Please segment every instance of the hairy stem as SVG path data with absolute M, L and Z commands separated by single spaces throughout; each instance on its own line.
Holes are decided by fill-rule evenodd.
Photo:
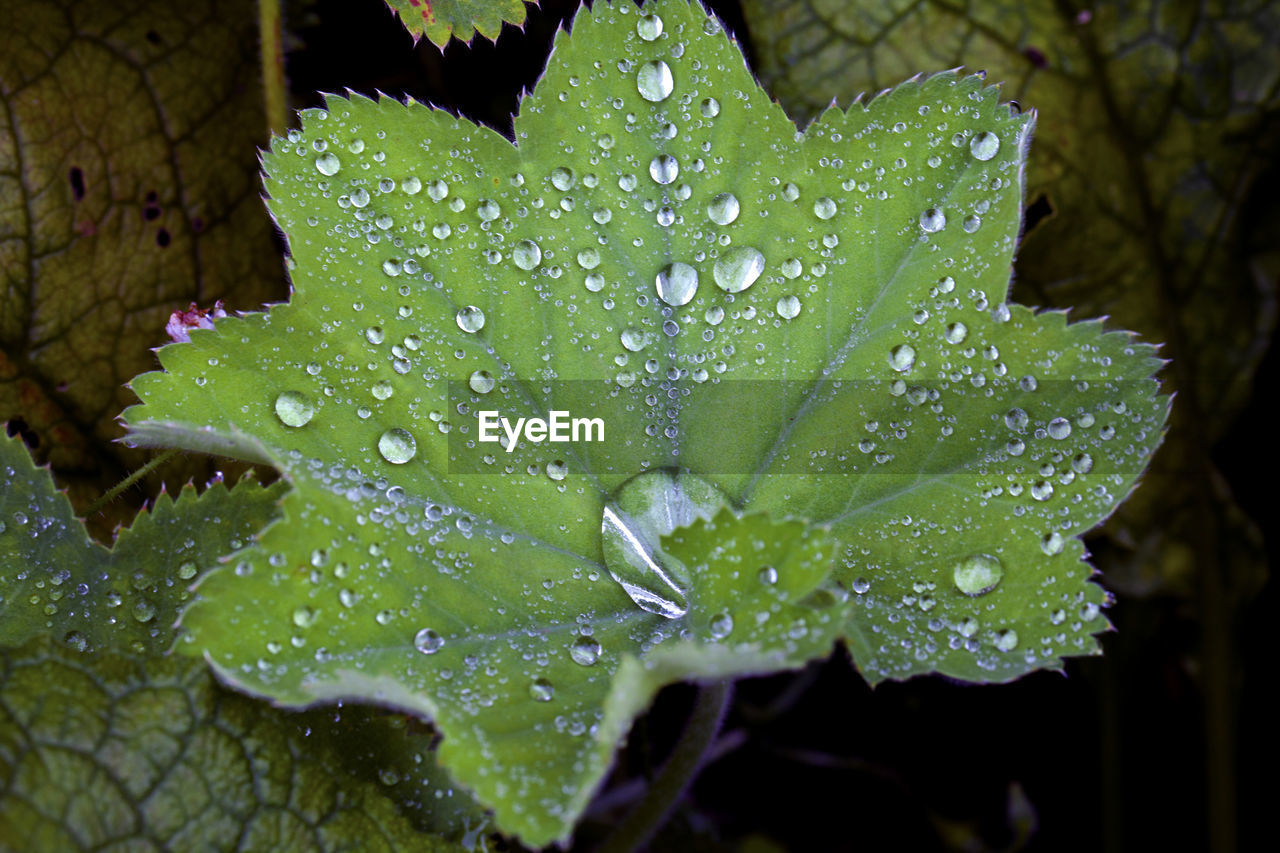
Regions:
M 99 512 L 121 494 L 157 468 L 166 463 L 179 453 L 179 450 L 174 449 L 161 453 L 136 470 L 93 503 L 83 514 L 86 518 Z
M 697 774 L 715 740 L 732 699 L 732 681 L 718 681 L 701 685 L 690 716 L 667 761 L 657 775 L 644 798 L 599 847 L 596 853 L 630 853 L 641 848 L 666 822 L 671 812 Z
M 259 0 L 259 16 L 262 74 L 266 116 L 270 132 L 281 136 L 287 128 L 287 98 L 282 41 L 282 27 L 281 0 Z

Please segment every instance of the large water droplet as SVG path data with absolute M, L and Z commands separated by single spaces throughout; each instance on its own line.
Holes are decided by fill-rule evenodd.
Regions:
M 516 243 L 512 250 L 512 259 L 516 266 L 523 270 L 532 270 L 540 264 L 542 257 L 542 253 L 538 244 L 531 240 L 526 239 Z
M 457 312 L 455 319 L 457 324 L 462 331 L 469 333 L 475 333 L 481 330 L 485 324 L 485 316 L 483 311 L 479 308 L 475 306 L 465 306 Z
M 709 219 L 717 225 L 729 225 L 738 218 L 740 211 L 740 205 L 736 197 L 731 193 L 720 193 L 712 199 L 707 208 L 707 214 Z
M 569 191 L 576 183 L 576 176 L 574 171 L 570 168 L 561 166 L 552 170 L 551 175 L 551 181 L 554 187 L 561 191 Z
M 1019 639 L 1015 630 L 1011 629 L 1005 629 L 997 632 L 994 641 L 994 645 L 998 650 L 1006 652 L 1014 650 L 1017 647 Z
M 713 265 L 713 278 L 718 287 L 729 293 L 736 293 L 746 290 L 757 280 L 764 270 L 765 262 L 763 254 L 753 247 L 739 246 L 726 251 Z
M 286 426 L 295 428 L 304 426 L 311 421 L 315 412 L 314 405 L 308 396 L 298 391 L 285 391 L 278 395 L 275 402 L 275 412 L 280 421 Z
M 469 379 L 469 386 L 473 392 L 480 394 L 487 394 L 495 387 L 496 381 L 494 377 L 488 371 L 482 370 L 476 370 L 471 375 Z
M 442 180 L 437 179 L 430 182 L 427 186 L 428 196 L 434 201 L 438 202 L 447 197 L 449 190 L 448 184 Z
M 321 155 L 316 159 L 315 164 L 317 171 L 321 174 L 327 176 L 333 176 L 339 171 L 341 166 L 339 158 L 332 152 L 328 152 Z
M 1061 440 L 1070 436 L 1072 429 L 1070 422 L 1066 419 L 1061 417 L 1051 419 L 1047 426 L 1047 431 L 1050 437 L 1056 440 Z
M 778 315 L 784 319 L 790 320 L 798 316 L 802 307 L 799 299 L 793 295 L 787 295 L 778 299 L 775 308 Z
M 674 87 L 674 83 L 671 69 L 664 61 L 654 60 L 641 65 L 636 78 L 637 89 L 642 97 L 651 102 L 659 102 L 664 100 L 672 94 Z
M 711 484 L 685 471 L 662 469 L 641 474 L 624 483 L 603 511 L 602 540 L 605 563 L 611 575 L 640 608 L 667 618 L 684 616 L 688 606 L 684 590 L 690 580 L 684 565 L 660 549 L 660 538 L 700 518 L 709 520 L 718 509 L 727 504 L 725 496 Z
M 650 175 L 655 182 L 665 185 L 674 182 L 679 173 L 679 164 L 675 157 L 663 154 L 652 158 L 649 168 Z
M 642 40 L 651 42 L 657 39 L 663 33 L 663 22 L 662 18 L 655 14 L 642 14 L 636 24 L 637 33 Z
M 837 206 L 835 201 L 828 197 L 819 197 L 814 203 L 813 208 L 814 213 L 819 219 L 826 220 L 830 219 L 837 213 Z
M 682 306 L 691 301 L 696 293 L 698 285 L 698 274 L 695 268 L 682 262 L 674 262 L 661 269 L 655 279 L 656 290 L 659 297 L 666 303 L 673 306 Z
M 417 632 L 414 638 L 414 643 L 415 647 L 419 652 L 429 655 L 438 652 L 443 646 L 445 642 L 444 638 L 435 631 L 429 628 L 423 628 Z
M 913 346 L 909 344 L 901 344 L 892 348 L 888 357 L 889 364 L 893 370 L 900 372 L 905 372 L 910 370 L 914 367 L 916 359 L 916 352 Z
M 385 460 L 392 464 L 404 464 L 410 461 L 416 453 L 416 440 L 412 434 L 405 429 L 397 427 L 385 431 L 378 440 L 378 450 Z
M 955 563 L 952 570 L 954 583 L 958 590 L 965 595 L 974 596 L 982 595 L 994 589 L 1001 581 L 1004 571 L 1003 565 L 998 558 L 985 554 L 975 554 Z
M 980 161 L 989 161 L 996 155 L 1000 146 L 1000 139 L 993 133 L 984 131 L 974 136 L 970 143 L 971 154 Z
M 592 636 L 579 636 L 570 647 L 570 655 L 572 660 L 582 666 L 590 666 L 595 664 L 599 659 L 602 649 L 601 644 Z
M 929 208 L 922 213 L 919 218 L 919 223 L 922 230 L 926 233 L 935 233 L 943 229 L 946 224 L 946 218 L 944 212 L 937 208 Z
M 630 352 L 637 352 L 644 348 L 646 341 L 646 337 L 644 332 L 634 327 L 628 327 L 621 332 L 620 339 L 622 346 Z

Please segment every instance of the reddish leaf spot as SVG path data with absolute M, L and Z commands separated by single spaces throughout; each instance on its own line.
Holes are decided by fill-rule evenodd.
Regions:
M 227 316 L 222 299 L 218 300 L 212 308 L 207 310 L 199 308 L 195 302 L 191 303 L 188 309 L 173 312 L 166 326 L 166 332 L 174 342 L 189 342 L 189 332 L 193 329 L 214 329 L 213 320 Z

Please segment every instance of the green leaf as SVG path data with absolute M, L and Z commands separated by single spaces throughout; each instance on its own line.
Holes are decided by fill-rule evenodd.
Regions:
M 343 743 L 263 703 L 218 687 L 202 662 L 176 657 L 137 658 L 112 651 L 82 654 L 43 636 L 0 655 L 0 848 L 29 850 L 178 849 L 305 851 L 450 851 L 464 848 L 419 832 L 400 814 L 377 782 L 364 780 L 342 767 Z
M 257 75 L 256 13 L 250 0 L 172 4 L 153 0 L 123 4 L 73 0 L 16 0 L 7 3 L 0 35 L 0 420 L 20 421 L 38 441 L 37 454 L 82 489 L 75 497 L 96 496 L 142 462 L 140 455 L 115 442 L 122 432 L 114 417 L 133 400 L 123 383 L 154 364 L 151 349 L 169 341 L 164 330 L 172 312 L 225 299 L 229 308 L 258 305 L 283 291 L 269 218 L 260 210 L 254 148 L 268 139 Z
M 1255 393 L 1255 372 L 1274 334 L 1279 270 L 1272 237 L 1280 207 L 1262 178 L 1279 153 L 1280 67 L 1273 58 L 1280 38 L 1280 5 L 1230 2 L 1204 7 L 1150 0 L 1122 5 L 1026 2 L 880 4 L 747 0 L 743 5 L 763 82 L 797 118 L 817 117 L 831 100 L 880 89 L 918 71 L 968 66 L 1002 83 L 1002 94 L 1039 113 L 1035 155 L 1028 161 L 1027 198 L 1045 215 L 1028 235 L 1018 258 L 1015 297 L 1106 316 L 1152 340 L 1167 340 L 1173 364 L 1167 380 L 1182 393 L 1168 452 L 1159 456 L 1144 488 L 1112 524 L 1126 565 L 1113 561 L 1111 581 L 1137 593 L 1163 585 L 1195 598 L 1202 592 L 1186 588 L 1191 564 L 1222 564 L 1229 550 L 1231 586 L 1255 589 L 1263 569 L 1245 545 L 1259 536 L 1201 461 L 1238 420 Z M 1204 545 L 1206 528 L 1222 530 L 1218 544 Z
M 20 439 L 0 435 L 0 464 L 6 485 L 0 503 L 0 645 L 17 646 L 48 632 L 78 650 L 111 648 L 139 653 L 159 653 L 173 644 L 172 627 L 197 575 L 213 567 L 220 557 L 244 546 L 277 512 L 278 503 L 287 486 L 282 482 L 265 489 L 247 478 L 229 490 L 219 482 L 198 495 L 193 487 L 184 488 L 176 501 L 162 493 L 150 512 L 140 513 L 131 528 L 121 530 L 113 549 L 92 542 L 64 494 L 56 490 L 48 471 L 37 469 Z
M 828 112 L 802 136 L 752 80 L 736 47 L 698 7 L 671 0 L 636 9 L 599 3 L 558 38 L 546 76 L 522 103 L 513 145 L 490 130 L 421 105 L 334 97 L 264 159 L 270 203 L 295 259 L 293 300 L 262 314 L 226 319 L 159 354 L 165 371 L 134 380 L 142 404 L 126 412 L 131 442 L 223 452 L 277 465 L 293 482 L 282 520 L 245 556 L 246 571 L 211 573 L 183 619 L 193 643 L 232 684 L 292 706 L 358 696 L 431 716 L 444 733 L 441 762 L 495 811 L 499 827 L 534 845 L 566 837 L 630 719 L 661 683 L 793 667 L 824 653 L 837 630 L 870 680 L 935 671 L 973 680 L 1004 680 L 1094 649 L 1104 601 L 1077 538 L 1128 493 L 1160 439 L 1168 400 L 1156 396 L 1153 348 L 1090 324 L 1005 304 L 1031 120 L 997 103 L 995 89 L 951 73 L 908 82 L 868 104 Z M 493 409 L 512 419 L 564 411 L 604 422 L 602 441 L 482 443 L 478 412 Z M 805 565 L 783 599 L 762 605 L 758 563 L 743 573 L 729 541 L 749 534 Z M 807 562 L 793 523 L 837 552 Z M 734 629 L 718 642 L 712 621 L 729 612 Z M 257 666 L 269 643 L 283 648 L 275 666 Z
M 187 488 L 175 502 L 164 494 L 121 535 L 111 551 L 91 541 L 46 470 L 36 469 L 20 440 L 0 435 L 0 464 L 6 485 L 0 496 L 0 817 L 0 848 L 44 850 L 99 849 L 110 844 L 289 850 L 380 849 L 455 849 L 432 832 L 465 840 L 485 823 L 468 796 L 452 791 L 426 747 L 430 737 L 410 732 L 402 721 L 351 708 L 344 723 L 330 713 L 288 714 L 218 687 L 203 661 L 162 656 L 173 640 L 173 622 L 195 576 L 240 547 L 275 516 L 283 483 L 265 489 L 248 480 L 229 490 L 217 483 L 199 496 Z
M 443 48 L 452 36 L 468 44 L 476 32 L 490 40 L 496 40 L 504 22 L 522 26 L 526 16 L 525 2 L 536 4 L 538 0 L 387 0 L 388 5 L 399 17 L 416 41 L 424 35 L 438 47 Z

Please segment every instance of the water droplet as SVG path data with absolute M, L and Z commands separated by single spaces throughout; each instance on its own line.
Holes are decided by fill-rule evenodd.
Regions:
M 967 326 L 961 322 L 956 322 L 949 325 L 946 330 L 945 335 L 946 340 L 952 344 L 957 344 L 961 343 L 966 339 L 968 332 Z
M 1030 419 L 1027 413 L 1021 408 L 1016 407 L 1009 410 L 1005 416 L 1005 422 L 1007 427 L 1012 430 L 1019 433 L 1025 432 L 1029 424 Z
M 594 637 L 586 636 L 579 636 L 570 647 L 570 657 L 576 663 L 583 666 L 591 666 L 597 662 L 601 654 L 602 649 L 601 645 Z
M 486 394 L 490 392 L 496 384 L 496 380 L 488 371 L 482 370 L 476 370 L 471 375 L 469 379 L 469 386 L 473 392 L 480 394 Z
M 803 264 L 799 259 L 794 257 L 784 260 L 781 266 L 781 271 L 784 276 L 789 279 L 794 279 L 800 276 L 803 272 Z
M 1066 540 L 1059 531 L 1053 531 L 1043 537 L 1041 543 L 1041 548 L 1044 553 L 1049 556 L 1053 556 L 1062 552 L 1065 548 Z
M 324 176 L 333 176 L 339 171 L 341 166 L 339 158 L 332 152 L 328 152 L 316 158 L 315 164 L 317 171 Z
M 698 285 L 698 274 L 695 268 L 682 262 L 674 262 L 660 270 L 655 279 L 655 285 L 658 296 L 668 305 L 681 306 L 691 301 L 696 293 Z
M 275 402 L 275 412 L 280 421 L 286 426 L 295 428 L 304 426 L 311 421 L 315 413 L 315 407 L 308 396 L 298 391 L 285 391 L 278 395 Z
M 385 334 L 383 328 L 376 326 L 365 329 L 365 337 L 370 344 L 379 345 L 383 343 L 385 339 Z
M 663 21 L 657 14 L 642 14 L 639 19 L 636 26 L 637 32 L 640 38 L 645 41 L 651 42 L 657 39 L 663 33 Z
M 593 273 L 586 276 L 584 280 L 584 285 L 588 291 L 595 292 L 599 292 L 604 288 L 605 282 L 604 276 L 598 273 Z
M 710 635 L 713 640 L 722 640 L 728 637 L 732 632 L 734 625 L 733 617 L 727 612 L 721 612 L 712 618 L 709 623 Z
M 641 474 L 624 483 L 604 509 L 602 521 L 602 540 L 605 562 L 610 574 L 640 609 L 672 619 L 684 616 L 688 606 L 683 588 L 688 584 L 688 572 L 684 566 L 661 549 L 660 538 L 700 518 L 707 520 L 728 501 L 717 488 L 688 472 L 663 469 Z
M 834 200 L 826 196 L 818 198 L 814 203 L 813 208 L 814 213 L 820 220 L 830 220 L 837 212 L 837 206 Z
M 491 199 L 481 199 L 477 206 L 477 214 L 481 221 L 488 222 L 498 218 L 501 213 L 500 205 L 495 201 Z
M 1000 146 L 999 137 L 993 133 L 984 131 L 974 136 L 970 143 L 971 154 L 980 161 L 990 161 L 996 154 Z
M 438 202 L 447 197 L 449 190 L 448 184 L 442 180 L 437 179 L 430 182 L 427 186 L 428 195 L 433 201 Z
M 653 158 L 649 166 L 650 175 L 655 182 L 664 185 L 672 184 L 679 174 L 679 164 L 675 157 L 663 154 Z
M 177 573 L 180 579 L 185 580 L 189 580 L 195 576 L 198 570 L 197 564 L 191 561 L 187 561 L 178 566 Z
M 135 602 L 132 610 L 132 614 L 135 620 L 140 623 L 146 623 L 152 620 L 156 613 L 156 606 L 149 599 L 142 598 Z
M 1054 492 L 1053 485 L 1047 481 L 1042 480 L 1035 483 L 1031 488 L 1031 494 L 1034 499 L 1038 501 L 1046 501 L 1050 499 Z
M 353 191 L 349 197 L 352 206 L 358 209 L 361 209 L 368 205 L 369 201 L 371 200 L 371 196 L 365 188 L 361 187 Z
M 599 252 L 593 248 L 587 248 L 578 252 L 577 257 L 578 264 L 584 269 L 591 270 L 597 267 L 601 260 Z
M 88 648 L 88 640 L 81 632 L 73 630 L 66 633 L 64 637 L 64 643 L 70 648 L 78 652 L 85 652 Z
M 622 346 L 630 352 L 637 352 L 644 348 L 646 341 L 646 336 L 642 331 L 633 327 L 628 327 L 622 331 L 620 338 Z
M 784 319 L 790 320 L 799 315 L 801 308 L 801 302 L 795 295 L 787 295 L 778 299 L 775 308 L 778 315 Z
M 776 567 L 766 565 L 759 569 L 757 576 L 758 580 L 763 584 L 770 586 L 777 584 L 779 576 Z
M 544 702 L 551 701 L 554 696 L 554 687 L 551 682 L 544 678 L 536 678 L 530 685 L 529 690 L 530 697 L 537 701 Z
M 554 187 L 561 191 L 569 191 L 576 183 L 576 176 L 574 171 L 567 167 L 561 166 L 552 170 L 551 175 L 551 181 Z
M 1015 630 L 1011 629 L 1004 629 L 997 633 L 994 640 L 994 645 L 998 650 L 1006 652 L 1011 651 L 1017 647 L 1019 639 Z
M 479 308 L 475 306 L 465 306 L 457 312 L 455 319 L 457 324 L 462 331 L 469 333 L 475 333 L 480 331 L 485 325 L 485 316 L 483 311 Z
M 919 220 L 920 226 L 925 233 L 935 233 L 943 229 L 946 224 L 946 218 L 944 213 L 938 208 L 929 208 L 921 214 Z
M 913 346 L 909 344 L 901 344 L 892 348 L 888 357 L 889 364 L 893 370 L 900 372 L 906 372 L 910 370 L 914 367 L 916 359 L 916 352 Z
M 798 186 L 791 182 L 787 182 L 782 189 L 782 195 L 787 201 L 794 202 L 799 198 L 800 190 Z
M 560 481 L 564 480 L 568 472 L 568 465 L 562 460 L 554 460 L 546 464 L 545 471 L 549 479 L 556 481 Z
M 977 596 L 985 594 L 995 588 L 1001 581 L 1004 571 L 1003 565 L 998 558 L 984 554 L 974 554 L 954 564 L 952 572 L 955 585 L 960 592 L 969 596 Z
M 1050 437 L 1056 440 L 1061 440 L 1066 438 L 1071 434 L 1072 428 L 1070 423 L 1067 419 L 1060 417 L 1051 419 L 1047 426 L 1047 431 Z
M 385 431 L 379 439 L 378 444 L 378 450 L 385 460 L 392 464 L 405 464 L 413 458 L 416 452 L 416 440 L 412 434 L 405 429 L 397 427 Z
M 707 118 L 715 118 L 720 112 L 721 107 L 718 100 L 714 98 L 706 98 L 701 102 L 700 109 L 703 116 Z
M 401 181 L 401 188 L 407 195 L 415 195 L 421 191 L 422 183 L 420 179 L 415 176 L 410 176 Z
M 1086 452 L 1081 452 L 1074 457 L 1071 464 L 1074 471 L 1080 474 L 1087 474 L 1092 471 L 1094 463 L 1092 456 Z
M 731 224 L 738 218 L 740 211 L 740 205 L 738 199 L 731 193 L 720 193 L 714 197 L 708 205 L 707 210 L 708 218 L 714 223 L 722 226 Z
M 512 260 L 520 269 L 528 271 L 534 269 L 541 263 L 542 253 L 538 244 L 531 240 L 526 239 L 516 243 L 512 251 Z
M 713 265 L 713 278 L 718 287 L 728 293 L 736 293 L 746 290 L 759 278 L 765 267 L 765 258 L 759 250 L 752 247 L 739 246 L 729 249 Z
M 435 631 L 429 628 L 423 628 L 417 632 L 414 638 L 414 646 L 420 653 L 428 655 L 436 653 L 442 648 L 445 643 L 444 638 Z
M 636 78 L 637 89 L 642 97 L 651 102 L 661 102 L 672 94 L 674 87 L 674 83 L 671 69 L 664 61 L 654 60 L 641 65 Z

